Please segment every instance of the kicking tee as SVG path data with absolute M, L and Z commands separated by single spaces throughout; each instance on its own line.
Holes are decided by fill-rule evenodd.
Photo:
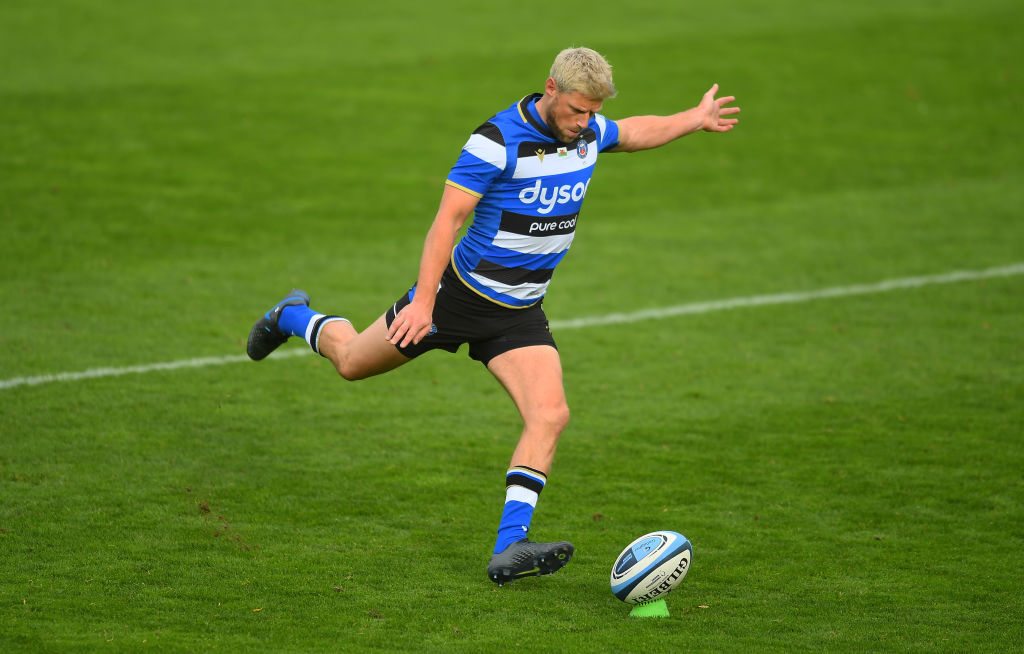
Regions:
M 560 143 L 544 124 L 535 106 L 542 94 L 533 94 L 492 117 L 471 135 L 445 182 L 480 198 L 472 223 L 453 251 L 452 262 L 454 270 L 467 286 L 495 303 L 514 308 L 528 307 L 542 300 L 555 269 L 571 246 L 580 210 L 599 154 L 618 145 L 619 133 L 617 124 L 599 114 L 594 115 L 587 126 L 572 143 Z

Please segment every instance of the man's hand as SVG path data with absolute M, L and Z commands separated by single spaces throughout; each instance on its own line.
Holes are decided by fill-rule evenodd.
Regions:
M 697 108 L 705 113 L 701 129 L 711 132 L 723 132 L 731 130 L 739 120 L 737 119 L 722 118 L 724 116 L 732 115 L 740 112 L 740 107 L 727 107 L 723 106 L 735 101 L 735 96 L 727 96 L 716 99 L 714 95 L 718 92 L 719 86 L 716 82 L 704 95 Z
M 392 322 L 387 334 L 387 340 L 394 345 L 404 348 L 411 344 L 418 344 L 430 331 L 432 327 L 432 316 L 433 302 L 422 301 L 417 303 L 415 299 L 400 311 Z M 422 289 L 417 288 L 417 293 Z

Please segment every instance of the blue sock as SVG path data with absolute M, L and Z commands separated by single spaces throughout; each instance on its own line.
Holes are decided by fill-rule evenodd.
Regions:
M 494 550 L 496 554 L 502 552 L 511 544 L 527 537 L 534 509 L 540 493 L 543 489 L 546 482 L 546 475 L 536 470 L 523 466 L 515 466 L 508 471 L 506 477 L 506 498 Z
M 278 322 L 278 326 L 286 335 L 304 337 L 306 329 L 310 322 L 317 313 L 305 305 L 290 305 L 283 308 L 280 314 Z
M 282 331 L 290 336 L 297 336 L 307 341 L 313 351 L 319 355 L 319 337 L 322 329 L 325 325 L 335 321 L 347 321 L 347 319 L 336 316 L 320 314 L 304 305 L 290 305 L 283 308 L 279 317 L 278 326 Z

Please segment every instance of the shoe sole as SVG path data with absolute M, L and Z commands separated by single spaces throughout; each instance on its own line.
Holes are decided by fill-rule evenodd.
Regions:
M 269 326 L 269 321 L 262 317 L 252 328 L 249 335 L 246 348 L 247 354 L 253 361 L 259 361 L 265 358 L 287 340 L 275 337 Z M 275 343 L 268 348 L 268 339 L 274 339 Z

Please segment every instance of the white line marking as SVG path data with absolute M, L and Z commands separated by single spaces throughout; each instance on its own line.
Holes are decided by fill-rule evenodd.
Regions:
M 228 356 L 197 358 L 193 359 L 115 368 L 108 367 L 91 369 L 79 372 L 68 372 L 28 377 L 21 377 L 4 380 L 0 380 L 0 390 L 21 386 L 33 386 L 52 382 L 71 381 L 78 381 L 91 378 L 110 377 L 132 374 L 139 374 L 188 368 L 204 367 L 249 361 L 248 355 L 232 355 Z M 273 358 L 283 358 L 311 354 L 311 350 L 301 349 L 289 349 L 274 354 Z
M 734 298 L 723 300 L 693 303 L 643 310 L 627 313 L 617 313 L 573 319 L 551 321 L 551 329 L 578 329 L 604 325 L 632 323 L 688 315 L 694 315 L 741 308 L 806 302 L 823 299 L 882 293 L 896 290 L 1020 275 L 1024 274 L 1024 262 L 1004 266 L 972 271 L 955 271 L 942 274 L 894 279 L 876 283 L 834 287 L 816 290 Z M 218 356 L 115 368 L 109 367 L 28 377 L 18 377 L 0 381 L 0 390 L 24 386 L 32 386 L 55 382 L 68 382 L 88 379 L 222 365 L 249 361 L 246 355 Z M 271 357 L 276 359 L 310 355 L 311 351 L 305 348 L 295 348 L 276 353 Z

